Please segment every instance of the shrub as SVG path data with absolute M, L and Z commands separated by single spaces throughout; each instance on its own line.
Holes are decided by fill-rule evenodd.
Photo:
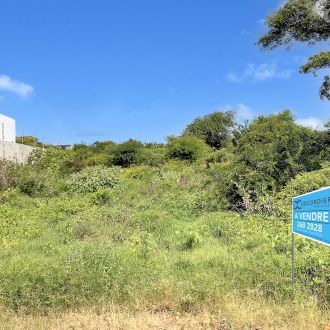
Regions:
M 72 174 L 70 178 L 70 183 L 72 190 L 78 192 L 82 193 L 95 192 L 101 189 L 112 188 L 119 182 L 119 169 L 115 167 L 107 168 L 100 166 L 93 167 L 87 168 L 78 173 Z
M 40 168 L 39 165 L 33 164 L 27 164 L 22 166 L 21 173 L 16 185 L 21 192 L 29 196 L 35 196 L 48 197 L 56 195 L 60 192 L 64 190 L 65 185 L 63 179 L 59 177 L 58 170 L 46 169 Z
M 202 238 L 200 234 L 198 232 L 191 230 L 190 230 L 182 236 L 181 249 L 184 250 L 192 250 L 200 246 L 202 242 Z
M 330 166 L 326 166 L 328 167 L 315 171 L 298 175 L 296 178 L 292 179 L 284 189 L 278 194 L 274 196 L 268 200 L 268 204 L 270 204 L 269 211 L 279 215 L 283 217 L 288 220 L 291 219 L 291 201 L 292 197 L 301 195 L 324 187 L 330 186 Z M 267 210 L 267 205 L 262 204 L 260 207 L 263 210 Z
M 163 164 L 166 162 L 167 150 L 166 146 L 162 145 L 151 144 L 146 146 L 143 150 L 143 163 L 147 165 L 154 166 L 158 166 Z
M 21 176 L 22 171 L 23 167 L 14 163 L 9 161 L 5 161 L 1 160 L 0 163 L 0 190 L 6 190 L 8 189 L 16 186 Z
M 207 147 L 203 141 L 199 138 L 194 136 L 184 136 L 180 137 L 168 137 L 168 156 L 173 159 L 187 160 L 191 162 L 195 161 L 203 156 L 203 154 L 207 151 Z
M 34 176 L 28 175 L 23 178 L 19 184 L 19 188 L 21 192 L 27 195 L 31 196 L 35 196 L 41 193 L 42 193 L 45 188 L 45 181 L 43 177 L 38 176 Z
M 143 145 L 141 142 L 134 140 L 130 139 L 130 140 L 116 146 L 113 156 L 109 159 L 109 163 L 116 166 L 127 167 L 141 163 L 143 158 Z
M 78 222 L 75 226 L 73 230 L 74 237 L 79 240 L 83 240 L 86 238 L 92 237 L 95 236 L 95 233 L 90 224 L 85 222 Z
M 109 203 L 112 199 L 114 195 L 113 191 L 108 189 L 103 189 L 97 191 L 93 194 L 91 199 L 93 204 L 98 205 L 105 205 Z
M 67 150 L 67 155 L 66 159 L 62 162 L 61 166 L 61 170 L 64 174 L 68 174 L 81 171 L 82 169 L 86 168 L 89 164 L 89 158 L 93 157 L 93 154 L 91 150 L 87 145 L 83 144 L 77 144 L 79 145 L 74 145 L 73 149 L 69 150 Z

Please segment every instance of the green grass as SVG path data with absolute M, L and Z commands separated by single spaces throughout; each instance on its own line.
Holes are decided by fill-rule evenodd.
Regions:
M 7 192 L 0 207 L 0 304 L 5 308 L 17 311 L 39 312 L 60 311 L 109 303 L 128 306 L 134 309 L 152 306 L 161 306 L 182 311 L 192 311 L 208 304 L 213 304 L 229 294 L 254 295 L 279 304 L 290 302 L 293 296 L 291 285 L 291 268 L 290 221 L 267 216 L 251 216 L 218 210 L 216 197 L 212 192 L 214 185 L 208 173 L 200 168 L 173 163 L 157 168 L 142 166 L 121 171 L 119 184 L 101 198 L 95 198 L 95 193 L 82 194 L 65 192 L 50 198 L 29 197 L 15 191 Z M 329 258 L 326 248 L 304 239 L 297 239 L 297 284 L 295 290 L 296 297 L 308 297 L 317 299 L 320 309 L 327 305 L 328 295 L 327 282 Z

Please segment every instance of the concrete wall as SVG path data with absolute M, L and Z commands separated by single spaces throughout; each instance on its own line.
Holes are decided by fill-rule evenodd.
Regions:
M 33 150 L 33 147 L 21 144 L 15 143 L 10 142 L 0 141 L 0 159 L 10 160 L 15 161 L 19 163 L 23 163 L 27 161 L 30 155 Z

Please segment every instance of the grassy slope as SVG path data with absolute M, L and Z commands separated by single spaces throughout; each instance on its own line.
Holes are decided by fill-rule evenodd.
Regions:
M 300 289 L 307 279 L 298 275 L 304 273 L 311 249 L 303 243 L 298 251 L 297 273 L 299 282 L 294 303 L 290 286 L 290 228 L 287 223 L 270 218 L 241 216 L 235 213 L 218 211 L 209 191 L 213 186 L 205 172 L 197 168 L 171 164 L 160 169 L 141 167 L 124 170 L 120 183 L 114 190 L 107 205 L 95 205 L 95 195 L 65 195 L 49 198 L 32 198 L 13 192 L 2 198 L 5 202 L 0 207 L 0 258 L 0 295 L 3 308 L 20 312 L 65 312 L 76 309 L 115 306 L 123 306 L 130 311 L 149 311 L 152 319 L 155 310 L 169 318 L 186 313 L 195 313 L 197 323 L 205 311 L 220 321 L 223 314 L 232 324 L 246 326 L 262 324 L 266 329 L 272 324 L 279 328 L 289 328 L 295 321 L 296 327 L 315 328 L 328 321 L 329 315 L 313 297 L 313 284 L 309 283 L 308 292 Z M 37 327 L 38 322 L 58 322 L 57 316 L 51 316 L 45 321 L 36 317 L 22 319 L 9 312 L 3 312 L 1 323 L 30 322 L 30 327 Z M 88 322 L 88 316 L 94 318 L 93 311 L 79 315 Z M 122 311 L 114 314 L 120 319 Z M 317 257 L 325 251 L 320 248 Z

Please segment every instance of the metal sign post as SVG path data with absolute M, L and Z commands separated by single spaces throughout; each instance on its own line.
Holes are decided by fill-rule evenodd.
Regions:
M 292 284 L 292 288 L 294 288 L 295 279 L 294 278 L 294 235 L 295 235 L 292 231 L 292 263 L 291 276 Z

